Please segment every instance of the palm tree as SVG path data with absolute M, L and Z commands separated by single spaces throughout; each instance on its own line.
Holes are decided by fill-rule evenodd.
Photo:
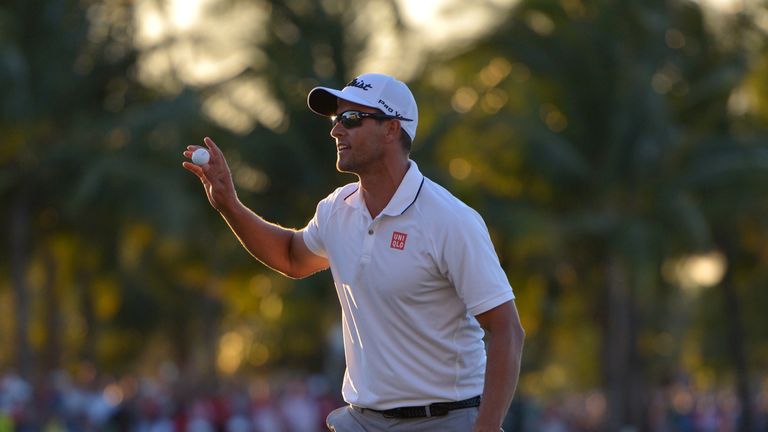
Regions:
M 608 407 L 604 430 L 619 430 L 628 424 L 645 430 L 649 388 L 648 371 L 654 358 L 641 348 L 640 341 L 654 334 L 672 288 L 659 271 L 669 257 L 721 246 L 705 210 L 706 199 L 687 179 L 700 168 L 700 154 L 711 150 L 706 143 L 714 141 L 724 154 L 746 161 L 744 149 L 722 137 L 728 121 L 727 100 L 749 68 L 742 50 L 716 44 L 698 5 L 672 1 L 634 2 L 560 2 L 540 0 L 521 2 L 498 31 L 465 54 L 445 63 L 461 90 L 443 96 L 444 105 L 466 113 L 458 124 L 450 124 L 456 113 L 435 112 L 435 122 L 425 150 L 446 161 L 458 156 L 470 162 L 473 175 L 462 183 L 481 188 L 466 194 L 468 199 L 502 212 L 491 222 L 507 239 L 511 251 L 522 250 L 512 266 L 532 264 L 561 286 L 560 291 L 576 290 L 592 304 L 590 313 L 602 336 L 598 367 Z M 576 269 L 578 283 L 562 284 L 557 269 L 563 265 Z M 754 164 L 733 166 L 734 173 L 753 169 Z
M 93 360 L 95 341 L 93 306 L 89 286 L 101 276 L 113 274 L 117 263 L 109 258 L 117 253 L 116 233 L 137 219 L 150 221 L 170 233 L 191 225 L 193 214 L 183 173 L 169 174 L 168 165 L 178 166 L 181 142 L 175 147 L 146 147 L 147 137 L 158 129 L 158 124 L 178 122 L 199 133 L 205 124 L 198 121 L 199 108 L 194 96 L 184 93 L 170 100 L 162 100 L 129 77 L 129 73 L 136 61 L 136 53 L 130 45 L 130 30 L 121 22 L 101 21 L 92 13 L 90 22 L 86 5 L 62 1 L 15 1 L 3 6 L 0 11 L 8 20 L 0 40 L 7 54 L 0 65 L 0 92 L 3 96 L 1 132 L 13 138 L 5 153 L 0 196 L 9 204 L 2 213 L 8 235 L 9 267 L 16 319 L 14 366 L 29 377 L 39 365 L 46 369 L 60 366 L 62 343 L 59 323 L 65 305 L 62 297 L 78 296 L 86 329 L 86 360 Z M 28 338 L 34 300 L 46 304 L 46 351 L 42 362 L 35 361 Z M 83 239 L 68 243 L 76 258 L 77 281 L 60 278 L 61 259 L 50 247 L 63 235 Z M 34 299 L 26 275 L 37 256 L 45 261 L 45 299 Z M 101 40 L 93 40 L 93 27 L 105 28 L 107 36 Z M 113 15 L 129 14 L 129 10 L 115 10 Z M 80 287 L 74 294 L 68 289 L 70 285 Z M 128 8 L 126 4 L 101 7 Z M 88 255 L 101 257 L 95 260 L 84 259 Z

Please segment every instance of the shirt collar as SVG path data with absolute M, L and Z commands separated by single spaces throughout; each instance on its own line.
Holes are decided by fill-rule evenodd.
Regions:
M 404 177 L 395 193 L 387 205 L 382 211 L 382 214 L 390 216 L 398 216 L 404 213 L 415 201 L 421 189 L 424 177 L 419 170 L 417 164 L 413 161 L 409 159 L 409 167 Z
M 417 198 L 424 180 L 424 176 L 419 170 L 417 164 L 413 160 L 409 160 L 409 167 L 404 177 L 395 193 L 381 213 L 382 215 L 397 216 L 403 213 L 414 203 Z M 357 187 L 351 194 L 346 197 L 345 202 L 355 208 L 363 208 L 363 202 L 360 192 L 359 181 Z

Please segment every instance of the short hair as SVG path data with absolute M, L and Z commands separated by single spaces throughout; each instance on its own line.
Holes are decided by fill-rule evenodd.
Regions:
M 401 133 L 400 142 L 402 146 L 402 148 L 407 152 L 405 153 L 410 153 L 412 146 L 412 140 L 411 138 L 405 130 L 401 127 Z
M 410 153 L 412 146 L 412 139 L 402 127 L 402 123 L 400 128 L 401 132 L 400 142 L 403 149 L 406 153 Z M 377 123 L 382 123 L 387 120 L 396 120 L 396 118 L 392 118 L 390 119 L 376 119 Z M 385 115 L 389 115 L 384 113 L 381 109 L 376 108 L 377 112 Z

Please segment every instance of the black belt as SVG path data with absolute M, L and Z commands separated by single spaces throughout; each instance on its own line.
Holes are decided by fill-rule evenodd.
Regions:
M 449 411 L 466 408 L 477 407 L 480 405 L 481 397 L 477 396 L 472 398 L 454 402 L 444 402 L 434 403 L 428 406 L 422 406 L 402 407 L 385 410 L 364 409 L 382 414 L 386 418 L 415 418 L 428 417 L 443 416 L 447 415 Z

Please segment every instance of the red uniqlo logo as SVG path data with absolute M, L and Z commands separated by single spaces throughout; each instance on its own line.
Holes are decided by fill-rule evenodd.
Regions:
M 391 248 L 402 250 L 404 249 L 406 240 L 407 238 L 407 234 L 405 233 L 397 232 L 393 232 L 393 234 L 391 242 Z

